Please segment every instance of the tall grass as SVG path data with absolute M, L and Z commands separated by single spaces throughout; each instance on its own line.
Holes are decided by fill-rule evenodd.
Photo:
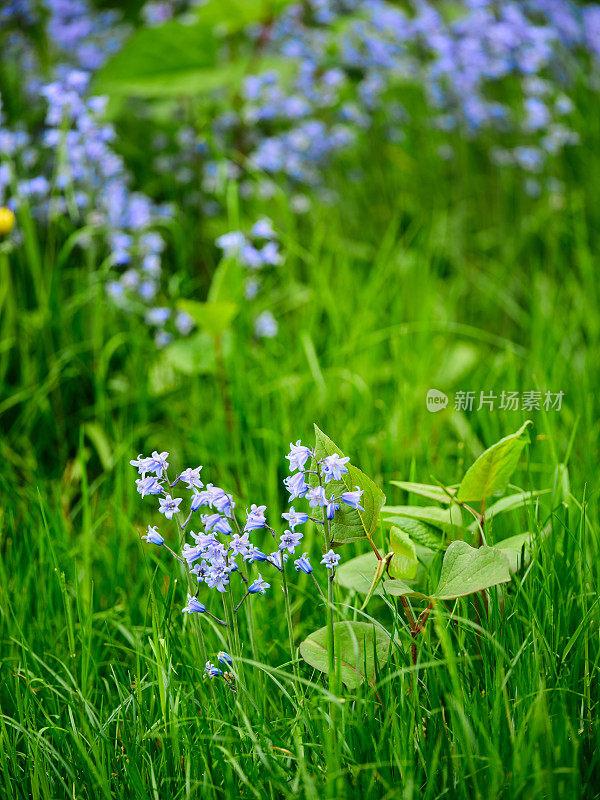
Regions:
M 364 182 L 354 185 L 332 174 L 344 189 L 343 203 L 316 206 L 306 219 L 285 221 L 287 261 L 279 280 L 280 335 L 257 344 L 243 312 L 224 343 L 226 379 L 234 425 L 227 427 L 221 387 L 213 372 L 177 376 L 161 388 L 153 378 L 155 352 L 142 326 L 105 304 L 100 253 L 62 245 L 58 231 L 42 236 L 23 210 L 19 221 L 28 246 L 9 256 L 11 291 L 2 295 L 1 507 L 0 618 L 1 666 L 0 711 L 2 797 L 165 798 L 201 797 L 528 798 L 595 797 L 600 786 L 598 707 L 598 386 L 597 156 L 584 150 L 563 168 L 573 174 L 561 203 L 523 198 L 509 175 L 485 173 L 472 153 L 465 172 L 436 175 L 394 167 L 384 154 L 374 153 Z M 185 581 L 138 538 L 146 523 L 127 460 L 139 452 L 168 448 L 175 463 L 203 463 L 208 480 L 231 487 L 243 503 L 266 502 L 274 520 L 284 508 L 284 453 L 290 440 L 310 437 L 314 420 L 383 486 L 391 502 L 406 502 L 390 478 L 453 481 L 482 448 L 514 429 L 531 413 L 490 411 L 428 413 L 424 403 L 429 387 L 445 391 L 564 390 L 561 412 L 533 412 L 534 438 L 527 464 L 515 478 L 519 486 L 551 486 L 557 464 L 567 462 L 571 489 L 565 505 L 533 507 L 511 515 L 508 532 L 539 531 L 550 521 L 552 531 L 503 593 L 491 593 L 487 618 L 468 599 L 436 610 L 419 642 L 417 667 L 411 667 L 409 627 L 395 602 L 375 599 L 360 613 L 361 599 L 336 591 L 343 616 L 374 620 L 393 635 L 393 656 L 373 687 L 331 696 L 323 680 L 300 662 L 298 693 L 287 634 L 284 597 L 276 582 L 270 594 L 254 603 L 257 658 L 252 657 L 243 629 L 246 695 L 231 693 L 222 682 L 205 682 L 197 622 L 181 618 Z M 310 581 L 304 575 L 290 589 L 296 645 L 324 621 Z M 224 647 L 219 631 L 201 620 L 210 654 Z M 205 273 L 191 261 L 188 278 L 202 291 Z M 319 538 L 309 530 L 306 547 L 316 554 Z

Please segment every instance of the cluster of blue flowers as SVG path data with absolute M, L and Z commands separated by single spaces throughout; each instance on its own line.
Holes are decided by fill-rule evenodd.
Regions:
M 254 224 L 247 235 L 240 231 L 231 231 L 220 236 L 214 244 L 222 251 L 225 258 L 234 258 L 242 266 L 252 273 L 247 278 L 245 284 L 245 296 L 247 300 L 253 300 L 260 291 L 261 285 L 258 272 L 264 268 L 278 266 L 283 263 L 278 237 L 269 218 L 261 217 Z M 255 335 L 260 338 L 271 338 L 277 335 L 278 325 L 271 311 L 265 310 L 255 320 Z
M 247 117 L 268 123 L 285 117 L 286 130 L 258 141 L 253 157 L 258 166 L 272 172 L 282 171 L 303 181 L 318 177 L 318 165 L 327 154 L 351 144 L 353 135 L 346 125 L 350 121 L 356 129 L 370 126 L 381 108 L 385 110 L 391 137 L 401 137 L 407 111 L 394 102 L 393 85 L 410 80 L 423 86 L 431 111 L 431 123 L 442 131 L 462 127 L 472 136 L 492 126 L 500 134 L 509 133 L 512 146 L 491 152 L 493 158 L 537 174 L 550 156 L 579 140 L 567 122 L 574 106 L 568 95 L 571 75 L 574 83 L 573 52 L 584 51 L 595 61 L 600 54 L 600 6 L 591 4 L 581 8 L 568 0 L 537 0 L 517 1 L 468 0 L 451 15 L 434 3 L 418 0 L 408 10 L 385 0 L 310 0 L 306 4 L 290 6 L 275 25 L 271 44 L 277 51 L 299 60 L 298 79 L 289 91 L 272 73 L 250 78 L 246 84 Z M 509 76 L 521 82 L 522 110 L 498 101 L 496 87 Z M 335 113 L 323 118 L 323 109 Z M 515 133 L 521 141 L 514 146 Z
M 183 532 L 193 523 L 199 532 L 188 531 L 192 542 L 184 542 L 180 555 L 169 548 L 157 526 L 149 526 L 143 538 L 154 545 L 164 546 L 188 568 L 194 581 L 220 593 L 229 592 L 233 576 L 237 576 L 243 591 L 235 610 L 251 595 L 263 595 L 271 587 L 260 572 L 250 575 L 252 565 L 263 565 L 283 572 L 290 556 L 296 555 L 304 536 L 297 528 L 310 520 L 322 526 L 327 533 L 342 503 L 353 509 L 363 510 L 360 504 L 363 491 L 360 487 L 336 493 L 327 488 L 348 472 L 347 459 L 334 454 L 315 462 L 313 451 L 299 442 L 290 445 L 289 460 L 292 474 L 283 481 L 292 499 L 305 498 L 313 512 L 297 511 L 293 506 L 282 515 L 289 527 L 280 535 L 267 523 L 266 506 L 253 504 L 245 513 L 243 523 L 235 516 L 236 505 L 231 495 L 213 484 L 204 484 L 201 478 L 202 467 L 187 468 L 170 482 L 168 475 L 168 453 L 155 451 L 148 457 L 140 456 L 129 463 L 138 470 L 137 489 L 141 496 L 158 496 L 158 512 L 167 520 L 176 519 Z M 207 614 L 220 624 L 226 624 L 209 612 L 197 593 L 189 593 L 183 612 L 190 614 Z M 326 551 L 320 562 L 327 569 L 331 580 L 341 557 L 332 549 L 333 539 L 326 533 Z M 277 543 L 272 553 L 250 540 L 258 531 L 265 532 Z M 313 570 L 308 553 L 304 552 L 294 560 L 295 570 L 312 576 Z M 175 495 L 182 489 L 187 490 L 188 500 Z M 307 476 L 314 476 L 313 487 L 306 481 Z M 306 470 L 306 464 L 312 458 L 312 469 Z
M 140 314 L 154 330 L 157 345 L 165 345 L 175 332 L 187 336 L 194 324 L 189 314 L 172 312 L 167 283 L 162 280 L 162 255 L 166 245 L 164 237 L 154 229 L 174 214 L 169 204 L 157 205 L 145 195 L 131 188 L 132 181 L 122 157 L 115 151 L 116 131 L 105 119 L 106 97 L 94 96 L 89 90 L 93 73 L 121 44 L 129 28 L 119 24 L 115 12 L 93 12 L 83 0 L 46 0 L 47 31 L 51 46 L 62 58 L 49 83 L 18 21 L 30 26 L 40 23 L 41 8 L 29 0 L 21 0 L 2 9 L 2 23 L 14 26 L 2 39 L 4 54 L 22 65 L 22 72 L 30 77 L 24 88 L 29 107 L 44 112 L 44 126 L 30 131 L 19 121 L 13 124 L 3 115 L 0 101 L 0 203 L 14 209 L 23 203 L 41 221 L 67 216 L 76 224 L 83 223 L 108 250 L 113 276 L 106 283 L 107 294 L 122 309 Z M 88 235 L 80 239 L 81 245 L 89 245 Z
M 572 122 L 575 111 L 571 88 L 585 80 L 593 92 L 600 54 L 600 4 L 579 5 L 567 0 L 462 0 L 451 12 L 430 0 L 414 0 L 402 5 L 386 0 L 308 0 L 287 5 L 273 22 L 249 27 L 245 34 L 263 54 L 287 57 L 292 67 L 291 74 L 268 71 L 246 77 L 239 107 L 216 115 L 204 139 L 188 126 L 182 126 L 172 140 L 165 134 L 156 134 L 151 164 L 184 188 L 176 202 L 194 204 L 206 217 L 220 214 L 226 183 L 236 179 L 243 200 L 254 197 L 261 203 L 273 196 L 278 177 L 292 183 L 291 209 L 299 214 L 311 206 L 305 187 L 318 187 L 326 200 L 322 168 L 334 154 L 350 148 L 366 129 L 380 125 L 394 141 L 401 141 L 410 120 L 394 89 L 406 81 L 422 87 L 427 103 L 427 118 L 416 123 L 432 125 L 439 133 L 441 157 L 453 158 L 450 133 L 458 128 L 473 138 L 493 127 L 495 134 L 488 153 L 494 164 L 522 171 L 528 194 L 561 190 L 549 171 L 554 156 L 580 140 Z M 130 29 L 115 11 L 95 11 L 87 0 L 13 0 L 0 8 L 0 37 L 4 56 L 29 78 L 23 88 L 31 124 L 0 111 L 0 205 L 26 204 L 39 219 L 68 216 L 104 242 L 112 273 L 106 285 L 108 296 L 122 309 L 140 315 L 153 331 L 157 345 L 164 346 L 176 335 L 188 335 L 195 324 L 187 313 L 177 313 L 163 269 L 167 243 L 159 231 L 176 210 L 172 204 L 157 204 L 136 189 L 116 144 L 116 129 L 104 119 L 106 99 L 89 93 L 94 73 L 120 46 Z M 216 241 L 224 253 L 234 253 L 250 272 L 281 263 L 282 257 L 270 221 L 261 218 L 248 235 L 234 230 Z M 148 25 L 158 25 L 182 12 L 191 13 L 189 2 L 149 2 L 141 11 Z M 49 81 L 29 32 L 45 27 L 50 50 L 61 62 Z M 269 310 L 256 318 L 256 336 L 275 336 L 278 324 Z M 255 297 L 260 283 L 254 273 L 247 281 L 247 299 Z M 240 136 L 247 156 L 243 163 L 237 156 Z M 510 103 L 506 101 L 505 81 L 510 80 Z

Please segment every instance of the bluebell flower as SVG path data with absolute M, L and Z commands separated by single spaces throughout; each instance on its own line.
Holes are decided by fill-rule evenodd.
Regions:
M 313 573 L 313 569 L 310 563 L 308 553 L 303 553 L 303 555 L 294 562 L 295 567 L 296 571 L 300 570 L 307 574 Z
M 304 512 L 296 512 L 293 506 L 291 506 L 289 512 L 282 513 L 282 517 L 287 520 L 290 528 L 293 531 L 297 525 L 305 523 L 309 519 L 309 515 Z
M 212 506 L 212 502 L 214 497 L 213 487 L 212 484 L 208 484 L 205 490 L 200 492 L 195 491 L 192 497 L 191 506 L 191 510 L 194 511 L 203 506 Z
M 337 453 L 335 453 L 322 459 L 321 464 L 321 471 L 326 483 L 333 479 L 333 480 L 340 481 L 342 474 L 348 473 L 348 469 L 345 465 L 350 461 L 349 457 L 345 457 L 341 458 Z
M 273 338 L 277 335 L 278 329 L 278 324 L 275 318 L 271 312 L 267 310 L 262 313 L 256 318 L 254 327 L 255 335 L 260 338 Z
M 574 105 L 572 101 L 567 95 L 562 95 L 556 99 L 555 106 L 557 112 L 562 115 L 570 114 L 574 109 Z
M 239 534 L 234 534 L 231 539 L 230 544 L 230 549 L 231 553 L 234 557 L 240 553 L 243 557 L 248 553 L 250 546 L 249 537 L 249 533 L 245 533 L 240 536 Z
M 364 492 L 365 491 L 356 486 L 354 491 L 349 491 L 341 493 L 341 500 L 346 504 L 357 510 L 364 510 L 360 503 L 361 498 Z
M 139 473 L 144 477 L 147 472 L 152 472 L 159 478 L 161 478 L 163 474 L 168 468 L 169 464 L 166 460 L 169 455 L 167 451 L 160 453 L 154 450 L 151 457 L 144 457 L 140 454 L 137 459 L 131 460 L 130 464 L 138 468 Z
M 173 486 L 181 481 L 185 484 L 188 489 L 199 488 L 203 487 L 203 484 L 200 478 L 200 472 L 203 467 L 199 466 L 195 468 L 188 468 L 182 471 L 180 475 L 173 481 Z
M 201 519 L 207 531 L 213 530 L 223 534 L 232 534 L 232 529 L 230 523 L 226 518 L 217 513 L 210 515 L 203 515 Z
M 172 519 L 173 515 L 180 512 L 179 505 L 182 501 L 182 498 L 173 498 L 168 494 L 163 498 L 159 498 L 159 505 L 160 503 L 159 513 L 164 514 L 166 519 Z
M 224 492 L 224 490 L 214 487 L 212 495 L 212 505 L 221 513 L 228 517 L 232 517 L 232 512 L 235 507 L 235 504 L 230 495 Z
M 146 312 L 145 319 L 146 323 L 149 325 L 159 326 L 164 324 L 169 319 L 172 311 L 166 307 L 156 307 L 150 309 Z
M 205 560 L 200 563 L 196 563 L 189 571 L 196 576 L 198 582 L 202 582 L 210 568 L 210 566 Z
M 165 330 L 160 330 L 156 332 L 154 339 L 157 348 L 161 349 L 167 346 L 173 339 L 173 335 Z
M 261 285 L 259 281 L 253 278 L 248 278 L 245 283 L 244 297 L 248 300 L 253 300 L 257 295 Z
M 252 504 L 250 511 L 247 510 L 247 519 L 244 528 L 245 531 L 249 531 L 261 529 L 265 526 L 266 522 L 265 514 L 264 513 L 266 509 L 266 505 L 258 506 Z
M 204 558 L 205 554 L 204 550 L 200 545 L 192 546 L 185 542 L 182 549 L 182 556 L 186 561 L 190 569 L 193 563 L 199 559 Z
M 294 444 L 290 442 L 290 452 L 286 457 L 289 461 L 289 471 L 293 472 L 297 470 L 303 470 L 304 466 L 309 458 L 313 455 L 312 451 L 308 447 L 301 444 L 301 440 L 299 440 Z
M 220 663 L 227 666 L 231 666 L 233 663 L 233 659 L 229 654 L 224 651 L 220 651 L 217 655 L 217 658 Z
M 105 286 L 105 290 L 110 297 L 114 300 L 124 297 L 125 288 L 119 281 L 111 280 L 106 282 Z
M 221 676 L 224 672 L 215 666 L 208 660 L 205 665 L 204 674 L 211 679 L 215 677 Z
M 320 563 L 325 565 L 327 569 L 332 570 L 338 565 L 340 559 L 340 555 L 335 553 L 331 548 L 323 557 Z
M 151 280 L 141 282 L 139 289 L 139 294 L 141 298 L 148 301 L 153 299 L 157 293 L 157 286 L 156 282 Z
M 327 503 L 326 509 L 326 513 L 327 519 L 331 520 L 334 518 L 336 510 L 339 510 L 340 506 L 335 500 L 335 496 L 332 494 Z
M 147 495 L 157 495 L 163 493 L 163 488 L 156 477 L 152 476 L 147 476 L 136 480 L 137 490 L 143 498 Z
M 177 312 L 174 322 L 175 326 L 179 333 L 186 337 L 196 325 L 194 318 L 188 313 L 184 311 Z
M 259 572 L 258 576 L 248 588 L 248 593 L 253 594 L 257 594 L 265 595 L 266 589 L 270 588 L 270 584 L 263 580 Z
M 148 542 L 159 546 L 164 543 L 164 538 L 161 536 L 156 527 L 149 526 L 146 534 L 141 537 Z
M 309 504 L 311 508 L 323 507 L 327 505 L 327 499 L 324 488 L 321 486 L 316 486 L 308 491 L 306 495 L 306 499 L 309 500 Z
M 298 497 L 303 497 L 309 492 L 309 485 L 305 482 L 304 473 L 299 472 L 284 479 L 284 484 L 290 494 L 290 501 Z
M 252 244 L 248 243 L 243 245 L 240 254 L 242 262 L 245 266 L 251 269 L 260 269 L 264 264 L 261 254 Z
M 218 563 L 210 566 L 204 577 L 204 581 L 209 588 L 216 588 L 219 592 L 224 593 L 230 581 L 230 569 L 224 564 L 218 564 Z
M 289 557 L 288 553 L 281 550 L 277 550 L 272 553 L 267 557 L 267 561 L 273 565 L 280 571 L 282 571 L 285 563 L 286 563 Z
M 282 257 L 279 251 L 278 245 L 275 241 L 271 241 L 266 244 L 263 247 L 259 252 L 263 265 L 276 266 L 282 263 Z
M 187 605 L 182 609 L 182 613 L 206 613 L 206 607 L 201 603 L 193 596 L 188 593 L 187 596 Z
M 244 234 L 239 231 L 233 231 L 220 236 L 215 242 L 216 246 L 224 251 L 225 256 L 230 256 L 239 253 L 246 242 Z
M 550 120 L 550 113 L 545 103 L 536 97 L 530 97 L 525 100 L 524 104 L 527 115 L 525 122 L 526 127 L 532 130 L 538 130 L 547 126 Z
M 161 272 L 161 261 L 160 256 L 154 253 L 148 253 L 142 260 L 142 270 L 149 275 L 153 277 L 158 277 Z
M 245 559 L 251 563 L 258 562 L 263 562 L 268 561 L 268 556 L 258 548 L 254 545 L 250 545 L 247 553 Z
M 268 217 L 263 217 L 255 222 L 251 230 L 251 235 L 256 238 L 271 239 L 275 237 L 275 233 L 272 226 L 272 222 Z
M 280 538 L 279 550 L 285 550 L 287 549 L 290 554 L 294 554 L 296 548 L 303 537 L 303 534 L 299 532 L 297 533 L 287 530 Z

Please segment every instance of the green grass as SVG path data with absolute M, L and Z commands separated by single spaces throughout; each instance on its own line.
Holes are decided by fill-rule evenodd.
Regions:
M 0 589 L 0 795 L 4 797 L 166 798 L 550 798 L 599 796 L 598 434 L 599 295 L 595 261 L 598 250 L 597 156 L 582 146 L 581 155 L 563 167 L 569 182 L 562 206 L 523 198 L 511 176 L 488 171 L 466 151 L 460 170 L 437 174 L 413 163 L 390 168 L 389 154 L 374 154 L 364 181 L 352 185 L 341 170 L 330 181 L 344 191 L 342 204 L 319 205 L 300 223 L 286 215 L 283 201 L 268 209 L 284 229 L 288 260 L 273 288 L 281 335 L 259 345 L 251 338 L 251 317 L 243 312 L 224 344 L 226 384 L 233 412 L 228 428 L 222 388 L 212 371 L 177 376 L 157 393 L 153 350 L 142 325 L 107 308 L 94 248 L 61 252 L 59 231 L 36 240 L 32 227 L 27 251 L 10 255 L 11 290 L 3 296 L 0 399 L 2 483 Z M 282 485 L 288 441 L 311 438 L 314 420 L 385 489 L 390 503 L 407 502 L 392 479 L 456 481 L 482 448 L 518 428 L 528 415 L 535 421 L 532 447 L 514 481 L 522 487 L 551 487 L 557 463 L 568 462 L 571 491 L 567 506 L 544 502 L 509 516 L 504 535 L 551 526 L 551 533 L 501 597 L 491 592 L 487 619 L 467 600 L 437 610 L 419 643 L 417 669 L 411 667 L 409 630 L 395 606 L 373 599 L 367 611 L 396 635 L 391 663 L 381 670 L 376 688 L 342 693 L 332 733 L 326 682 L 301 662 L 302 701 L 295 696 L 282 593 L 277 586 L 254 602 L 258 663 L 245 664 L 248 700 L 204 679 L 198 624 L 212 658 L 224 644 L 206 622 L 182 618 L 186 579 L 163 554 L 140 542 L 138 534 L 154 517 L 135 492 L 129 458 L 156 448 L 169 450 L 174 467 L 203 463 L 203 478 L 233 489 L 242 506 L 266 502 L 273 521 L 286 506 Z M 564 390 L 561 412 L 426 412 L 425 392 L 433 387 L 447 391 Z M 303 575 L 291 592 L 296 645 L 325 620 L 310 581 Z M 188 283 L 202 293 L 212 265 L 188 257 L 177 224 L 172 233 L 173 261 L 186 264 Z M 340 615 L 364 619 L 360 599 L 339 592 Z M 312 530 L 306 547 L 316 556 L 320 544 Z M 345 559 L 362 550 L 354 545 L 341 551 Z M 244 656 L 252 662 L 246 631 Z

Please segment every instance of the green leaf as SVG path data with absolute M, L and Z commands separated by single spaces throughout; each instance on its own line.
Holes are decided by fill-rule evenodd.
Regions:
M 415 546 L 407 532 L 396 526 L 392 526 L 390 533 L 390 543 L 393 554 L 389 562 L 388 571 L 392 578 L 409 579 L 415 578 L 418 567 L 418 561 Z
M 285 6 L 290 4 L 293 0 L 209 0 L 196 9 L 196 17 L 200 23 L 210 28 L 230 34 L 243 30 L 248 25 L 272 20 Z
M 344 562 L 337 568 L 335 579 L 340 586 L 367 595 L 370 589 L 379 564 L 380 563 L 374 552 L 369 552 Z M 373 595 L 383 596 L 387 593 L 392 596 L 409 596 L 422 597 L 423 595 L 408 584 L 400 580 L 388 578 L 384 576 L 373 591 Z
M 387 556 L 385 559 L 377 560 L 376 568 L 366 597 L 361 607 L 362 611 L 367 605 L 383 577 L 388 566 L 389 560 Z
M 535 490 L 531 492 L 522 492 L 504 497 L 500 499 L 485 509 L 485 517 L 487 520 L 501 513 L 518 509 L 524 506 L 529 502 L 536 497 L 547 494 L 552 490 L 548 489 L 542 490 Z M 478 528 L 479 523 L 476 519 L 468 528 L 474 531 Z
M 397 516 L 393 518 L 396 527 L 408 534 L 411 540 L 424 547 L 434 550 L 440 550 L 443 546 L 443 540 L 439 530 L 434 526 L 420 520 L 407 517 Z
M 239 309 L 236 303 L 227 301 L 213 302 L 203 302 L 188 300 L 179 300 L 178 307 L 190 314 L 198 326 L 205 331 L 213 336 L 221 336 L 230 326 Z
M 458 490 L 457 497 L 458 501 L 479 501 L 494 495 L 498 495 L 505 491 L 510 479 L 518 464 L 523 449 L 530 441 L 528 429 L 533 423 L 528 419 L 517 432 L 504 438 L 485 451 L 474 463 L 465 474 Z
M 341 508 L 336 513 L 331 526 L 334 547 L 347 542 L 357 541 L 367 538 L 372 539 L 375 532 L 379 513 L 385 502 L 385 496 L 381 489 L 366 475 L 356 467 L 348 462 L 348 472 L 342 476 L 341 481 L 330 481 L 325 487 L 328 497 L 333 493 L 337 496 L 346 491 L 353 491 L 357 486 L 364 490 L 361 502 L 364 510 L 360 511 L 341 503 Z M 316 462 L 327 456 L 337 453 L 341 458 L 345 454 L 315 425 L 315 446 L 311 469 L 316 470 Z M 310 474 L 308 479 L 311 486 L 318 485 L 318 476 Z
M 225 258 L 220 261 L 213 275 L 207 297 L 207 301 L 212 303 L 227 302 L 239 302 L 243 295 L 243 272 L 235 258 Z
M 121 49 L 99 71 L 94 82 L 94 93 L 150 95 L 178 94 L 198 88 L 196 76 L 204 75 L 216 66 L 218 41 L 206 24 L 186 25 L 177 21 L 171 21 L 161 26 L 137 29 L 129 38 Z
M 122 47 L 97 73 L 93 88 L 95 93 L 105 93 L 114 96 L 172 97 L 207 93 L 219 89 L 238 90 L 246 74 L 274 70 L 284 75 L 294 69 L 294 60 L 278 56 L 261 56 L 251 50 L 226 63 L 218 63 L 218 57 L 222 38 L 243 29 L 248 25 L 272 19 L 277 10 L 286 5 L 289 0 L 209 0 L 196 12 L 196 21 L 191 24 L 173 20 L 159 26 L 135 30 Z
M 444 504 L 449 504 L 451 501 L 451 495 L 456 494 L 456 488 L 450 487 L 446 487 L 446 491 L 439 486 L 435 485 L 424 484 L 402 481 L 390 481 L 391 484 L 411 493 L 431 499 Z
M 209 374 L 215 371 L 215 352 L 213 339 L 207 332 L 201 331 L 187 337 L 174 341 L 165 348 L 162 355 L 163 359 L 178 372 L 187 375 Z
M 334 622 L 334 650 L 336 661 L 340 659 L 341 679 L 348 689 L 358 688 L 365 681 L 372 684 L 375 679 L 376 663 L 379 668 L 387 663 L 392 643 L 388 635 L 371 623 L 348 621 Z M 324 673 L 328 673 L 327 627 L 323 627 L 309 635 L 300 645 L 300 652 L 304 660 L 312 667 Z
M 432 596 L 436 600 L 448 600 L 471 594 L 510 580 L 509 567 L 509 561 L 505 553 L 493 547 L 485 546 L 476 549 L 462 541 L 455 541 L 450 544 L 444 557 L 438 586 Z
M 402 527 L 404 518 L 411 518 L 430 525 L 456 538 L 464 534 L 463 518 L 461 509 L 456 505 L 448 508 L 409 506 L 384 506 L 383 514 L 394 516 L 387 516 L 385 521 L 392 524 L 396 524 Z
M 527 562 L 531 555 L 532 533 L 526 532 L 508 538 L 494 544 L 495 548 L 503 552 L 507 557 L 509 561 L 509 568 L 511 573 L 515 573 L 520 565 L 523 552 Z

